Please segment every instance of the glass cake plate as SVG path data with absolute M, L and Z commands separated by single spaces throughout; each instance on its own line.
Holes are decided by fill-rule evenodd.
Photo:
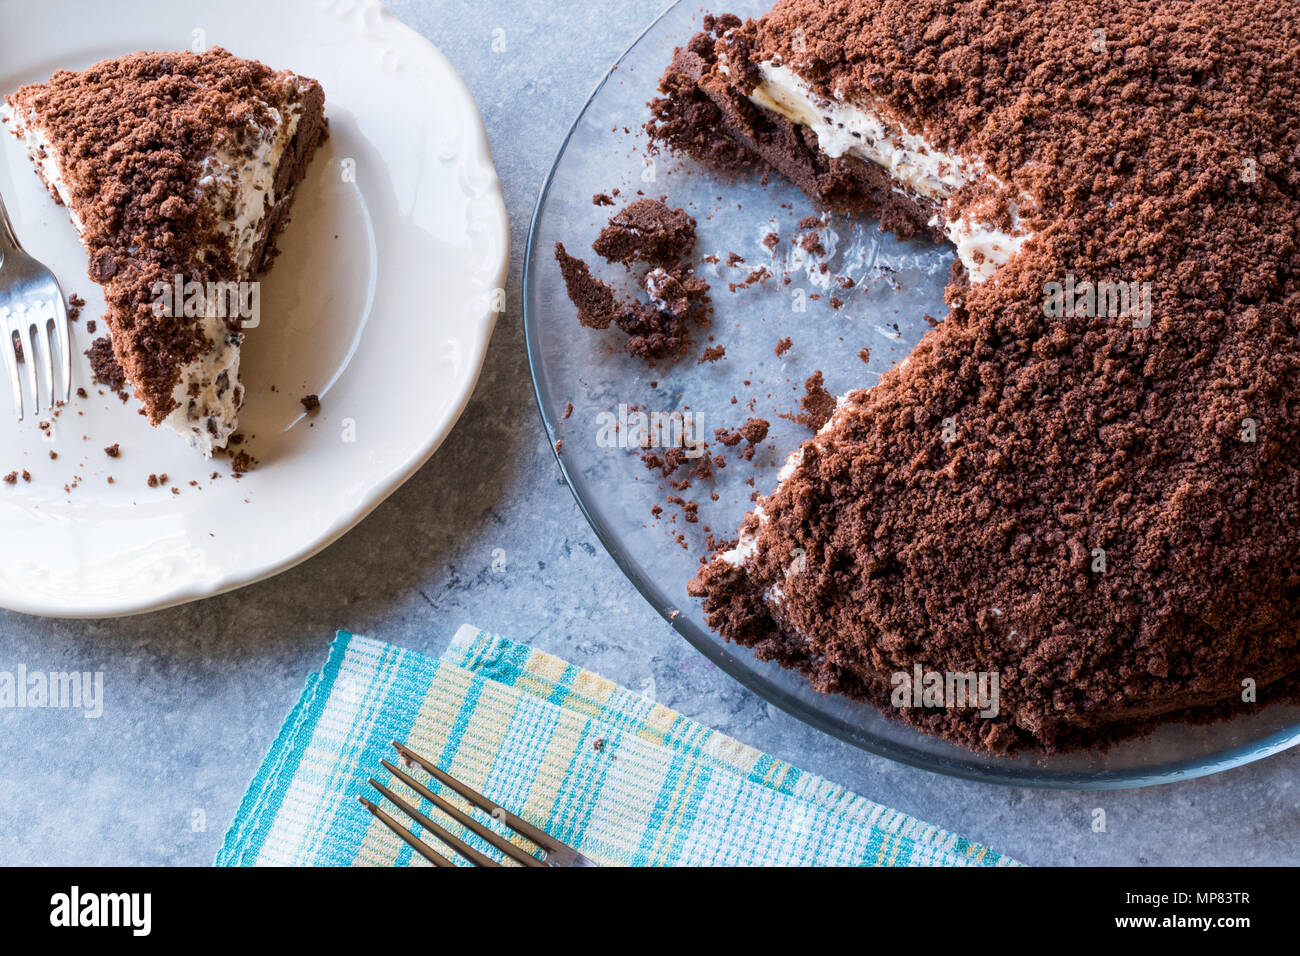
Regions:
M 1099 789 L 1143 786 L 1210 774 L 1268 756 L 1300 742 L 1300 706 L 1271 705 L 1235 719 L 1200 725 L 1173 723 L 1102 753 L 1001 757 L 979 754 L 921 733 L 865 704 L 816 692 L 800 674 L 756 659 L 748 649 L 729 644 L 705 625 L 700 605 L 685 592 L 706 550 L 706 527 L 720 539 L 732 539 L 756 492 L 769 493 L 782 462 L 811 432 L 785 416 L 798 411 L 806 378 L 819 369 L 833 395 L 871 384 L 905 356 L 930 326 L 925 315 L 944 316 L 942 297 L 953 255 L 951 247 L 896 240 L 871 221 L 829 220 L 830 275 L 855 278 L 855 288 L 825 287 L 790 250 L 798 222 L 818 212 L 808 198 L 782 179 L 725 182 L 689 161 L 663 153 L 647 158 L 643 122 L 672 50 L 698 30 L 703 13 L 697 4 L 677 3 L 655 21 L 603 79 L 573 125 L 542 190 L 527 245 L 525 271 L 525 336 L 539 405 L 561 469 L 598 537 L 643 596 L 700 652 L 757 694 L 815 727 L 882 756 L 944 774 L 1016 786 Z M 634 293 L 626 271 L 595 256 L 590 245 L 611 214 L 637 196 L 638 191 L 687 209 L 698 222 L 697 258 L 716 255 L 719 263 L 696 268 L 710 282 L 716 315 L 686 358 L 652 367 L 624 352 L 624 333 L 580 328 L 553 256 L 556 241 L 590 264 L 595 274 Z M 620 447 L 620 437 L 638 411 L 682 414 L 691 434 L 703 437 L 728 460 L 713 481 L 697 481 L 679 494 L 640 461 L 641 447 Z M 712 441 L 715 428 L 737 428 L 753 415 L 771 421 L 771 431 L 750 463 Z M 771 0 L 730 0 L 720 8 L 745 16 L 761 14 Z M 670 493 L 698 503 L 698 523 L 686 522 L 681 507 L 665 502 Z M 760 264 L 775 278 L 732 292 Z M 594 206 L 593 195 L 618 189 L 614 207 Z M 706 346 L 725 346 L 723 359 L 698 363 Z M 761 240 L 775 230 L 781 242 L 771 254 Z M 793 345 L 780 357 L 774 347 L 786 336 Z M 746 260 L 729 267 L 731 252 Z

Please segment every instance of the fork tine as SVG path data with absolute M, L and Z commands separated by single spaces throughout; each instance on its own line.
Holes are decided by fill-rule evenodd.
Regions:
M 63 403 L 68 403 L 71 398 L 72 362 L 69 323 L 66 306 L 60 290 L 54 304 L 54 331 L 60 354 L 63 389 Z
M 14 344 L 14 331 L 11 311 L 5 310 L 0 313 L 0 346 L 0 356 L 3 360 L 11 383 L 13 404 L 19 421 L 23 420 L 24 414 L 21 381 Z
M 39 391 L 39 386 L 36 366 L 38 351 L 36 343 L 36 325 L 30 308 L 25 308 L 20 327 L 22 331 L 20 337 L 23 348 L 24 362 L 27 368 L 33 403 L 33 413 L 40 412 Z
M 388 788 L 372 778 L 368 782 L 409 817 L 417 822 L 436 838 L 478 867 L 496 867 L 501 865 L 452 834 Z
M 437 780 L 492 816 L 550 853 L 574 852 L 544 832 L 501 807 L 449 775 L 399 742 L 393 740 L 393 745 L 402 756 L 418 764 Z
M 45 392 L 47 400 L 46 407 L 50 410 L 54 409 L 55 399 L 55 386 L 52 344 L 50 340 L 49 326 L 54 319 L 54 315 L 47 315 L 44 305 L 37 308 L 38 315 L 37 334 L 42 356 L 46 382 Z M 50 311 L 54 309 L 51 304 Z
M 498 850 L 525 866 L 544 867 L 543 863 L 530 853 L 511 843 L 504 837 L 488 828 L 441 797 L 435 794 L 421 783 L 387 760 L 382 760 L 382 765 L 392 773 L 402 782 L 431 802 L 441 811 L 482 838 Z
M 455 867 L 453 863 L 433 850 L 402 827 L 388 814 L 363 796 L 359 796 L 359 800 L 372 814 L 409 845 L 437 867 Z

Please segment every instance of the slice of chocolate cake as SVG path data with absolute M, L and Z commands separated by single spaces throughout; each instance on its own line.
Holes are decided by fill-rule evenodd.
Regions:
M 236 57 L 219 48 L 203 53 L 137 53 L 101 62 L 81 72 L 58 71 L 47 83 L 26 86 L 6 97 L 0 116 L 21 140 L 54 201 L 65 206 L 90 256 L 90 277 L 104 286 L 108 306 L 107 321 L 115 358 L 153 425 L 167 423 L 207 456 L 224 446 L 235 429 L 244 394 L 238 368 L 244 324 L 260 314 L 260 292 L 253 279 L 271 264 L 276 233 L 285 226 L 293 197 L 316 147 L 327 134 L 323 92 L 318 82 Z
M 865 698 L 924 730 L 988 751 L 1081 748 L 1147 730 L 1157 718 L 1250 709 L 1300 671 L 1300 178 L 1300 17 L 1282 0 L 951 2 L 936 0 L 783 0 L 758 21 L 719 16 L 674 56 L 648 129 L 658 142 L 716 166 L 778 170 L 826 207 L 878 214 L 887 229 L 950 239 L 959 254 L 946 319 L 872 389 L 849 392 L 825 427 L 792 455 L 776 487 L 744 522 L 738 545 L 716 556 L 690 585 L 711 624 L 729 638 L 807 674 L 818 689 Z M 1001 701 L 989 709 L 915 693 L 931 676 L 997 675 Z

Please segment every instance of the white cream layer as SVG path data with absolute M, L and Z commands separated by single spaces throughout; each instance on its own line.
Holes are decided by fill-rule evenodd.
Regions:
M 297 110 L 286 118 L 267 107 L 274 120 L 269 127 L 253 126 L 257 143 L 250 155 L 243 149 L 220 147 L 203 162 L 204 174 L 197 187 L 214 204 L 237 271 L 232 281 L 248 281 L 256 264 L 252 262 L 264 218 L 277 204 L 273 183 L 278 166 L 297 129 L 302 114 Z M 244 392 L 239 380 L 240 336 L 230 331 L 225 320 L 213 314 L 200 318 L 200 330 L 208 344 L 202 354 L 182 368 L 172 397 L 177 405 L 165 422 L 207 457 L 225 446 L 236 427 Z M 29 158 L 67 207 L 71 221 L 81 236 L 83 226 L 71 206 L 71 191 L 63 175 L 59 153 L 39 125 L 34 110 L 21 117 L 6 104 L 0 107 L 0 117 L 5 117 L 14 133 L 24 142 Z
M 69 217 L 80 236 L 82 231 L 82 225 L 78 216 L 71 208 L 71 192 L 62 175 L 58 151 L 50 142 L 42 129 L 37 126 L 34 111 L 29 111 L 28 116 L 20 116 L 6 103 L 0 105 L 0 120 L 6 121 L 14 134 L 22 141 L 30 160 L 48 185 L 54 190 L 69 213 Z
M 261 238 L 263 221 L 282 197 L 275 196 L 274 181 L 279 164 L 297 129 L 301 114 L 296 111 L 284 119 L 272 108 L 273 123 L 269 129 L 256 127 L 257 143 L 250 155 L 241 149 L 219 148 L 203 161 L 204 174 L 198 185 L 214 205 L 237 270 L 237 281 L 251 281 L 257 242 Z M 224 448 L 235 431 L 244 393 L 239 377 L 241 334 L 231 332 L 225 320 L 211 313 L 203 318 L 201 328 L 209 347 L 183 369 L 172 397 L 177 405 L 166 422 L 206 456 L 211 457 L 215 449 Z
M 1033 234 L 1021 225 L 1016 199 L 1009 199 L 1007 205 L 1012 223 L 1011 232 L 973 220 L 948 206 L 947 200 L 958 189 L 973 182 L 988 181 L 1006 188 L 979 160 L 960 157 L 935 148 L 925 138 L 887 120 L 869 108 L 840 99 L 825 99 L 788 67 L 766 61 L 759 66 L 764 80 L 749 95 L 754 104 L 811 129 L 817 136 L 820 149 L 833 159 L 848 155 L 877 164 L 912 193 L 934 202 L 937 211 L 929 226 L 941 225 L 956 247 L 957 253 L 975 283 L 989 279 Z
M 284 119 L 277 110 L 267 107 L 274 121 L 268 130 L 250 123 L 258 138 L 252 154 L 248 156 L 243 149 L 220 147 L 202 163 L 204 175 L 199 181 L 199 189 L 209 194 L 217 209 L 223 232 L 230 238 L 236 270 L 244 278 L 256 264 L 251 261 L 260 235 L 260 226 L 265 215 L 279 200 L 274 194 L 274 179 L 284 153 L 295 135 L 302 114 L 296 110 Z

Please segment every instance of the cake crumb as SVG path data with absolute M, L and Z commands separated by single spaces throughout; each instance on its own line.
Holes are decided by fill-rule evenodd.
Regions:
M 669 207 L 662 199 L 642 199 L 631 203 L 612 217 L 592 245 L 593 250 L 609 262 L 627 265 L 637 261 L 660 266 L 675 264 L 694 249 L 696 238 L 696 221 L 683 210 Z
M 672 270 L 658 269 L 647 276 L 647 282 L 656 291 L 662 307 L 653 308 L 636 301 L 619 299 L 609 285 L 592 275 L 587 262 L 568 254 L 562 243 L 555 244 L 555 257 L 560 266 L 568 295 L 577 310 L 579 325 L 604 331 L 613 324 L 629 335 L 624 345 L 626 351 L 651 363 L 658 359 L 680 356 L 690 344 L 689 320 L 703 325 L 710 310 L 707 283 L 692 273 L 689 266 L 676 266 Z
M 805 393 L 801 400 L 801 412 L 794 414 L 786 414 L 781 417 L 803 425 L 817 432 L 833 415 L 837 402 L 836 397 L 824 388 L 823 374 L 820 370 L 814 372 L 804 383 Z
M 726 447 L 733 448 L 739 445 L 742 441 L 746 442 L 746 446 L 739 454 L 743 460 L 752 461 L 756 451 L 756 446 L 766 438 L 770 428 L 770 422 L 760 418 L 749 418 L 740 428 L 733 430 L 723 428 L 715 430 L 715 438 Z
M 113 352 L 111 343 L 107 337 L 101 337 L 94 340 L 86 354 L 90 361 L 93 380 L 111 390 L 120 394 L 125 384 L 125 376 Z

